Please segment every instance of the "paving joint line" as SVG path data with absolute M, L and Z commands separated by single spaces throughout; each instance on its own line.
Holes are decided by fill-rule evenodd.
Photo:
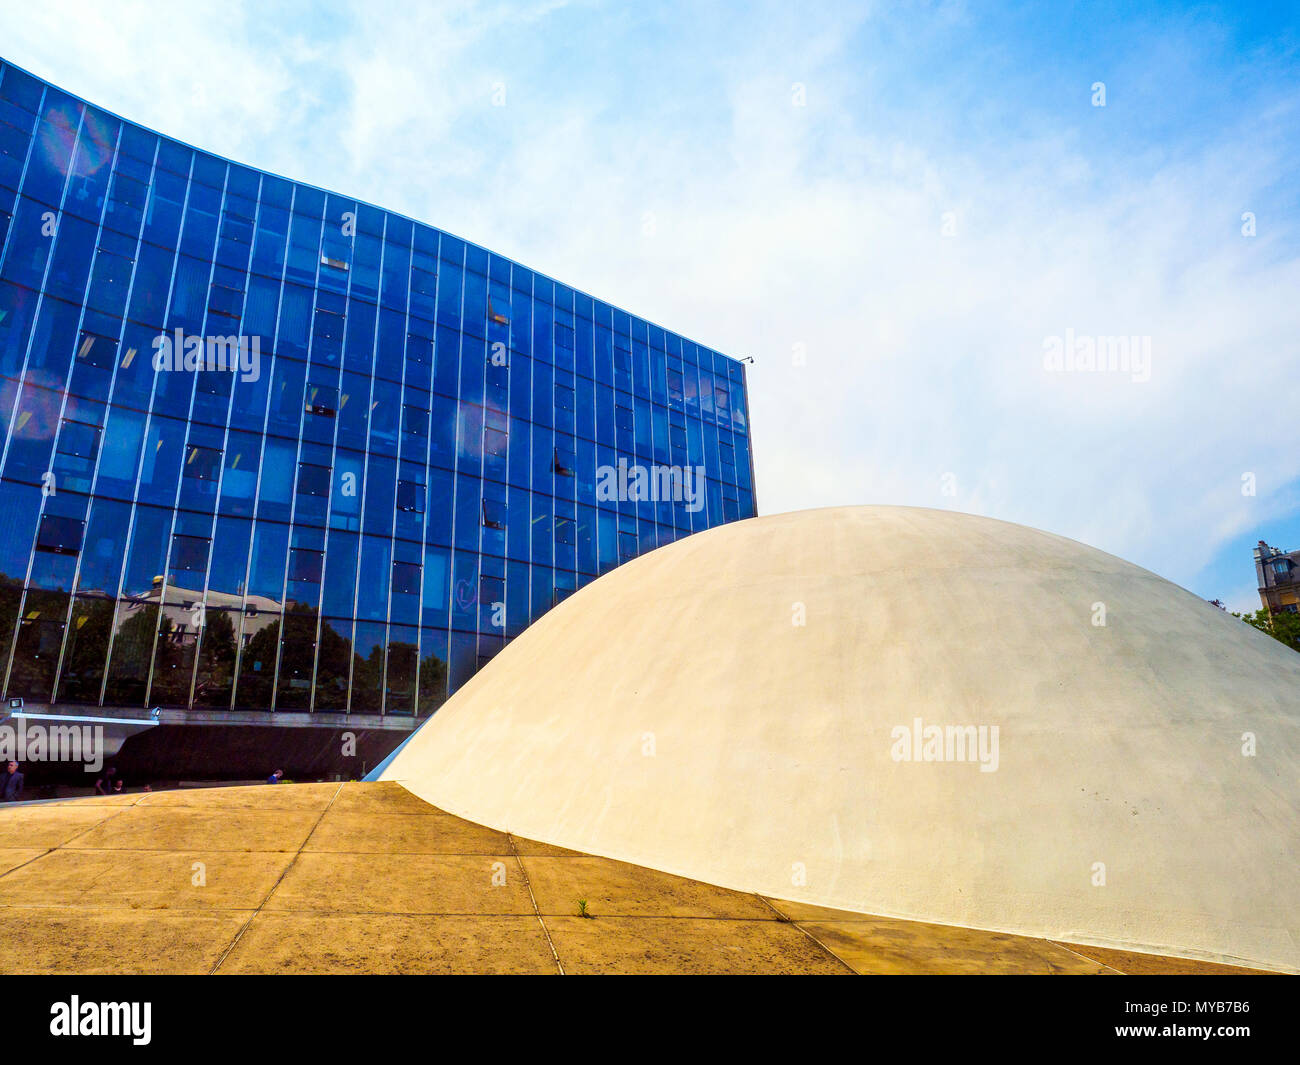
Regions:
M 851 975 L 860 975 L 847 961 L 820 941 L 813 933 L 792 918 L 782 913 L 770 900 L 758 893 L 754 893 L 754 897 L 758 899 L 776 914 L 780 921 L 791 924 L 821 950 L 841 964 Z
M 507 832 L 506 835 L 530 898 L 533 908 L 556 964 L 559 975 L 566 975 L 564 968 L 535 898 L 527 872 L 514 840 L 513 833 Z
M 290 861 L 262 900 L 219 957 L 214 965 L 209 971 L 209 975 L 215 975 L 233 951 L 253 921 L 263 910 L 266 904 L 273 895 L 297 861 L 302 851 L 342 791 L 345 783 L 340 782 L 330 800 L 316 820 L 307 836 L 294 852 Z
M 1100 966 L 1120 975 L 1130 975 L 1121 970 L 1098 959 L 1089 957 L 1073 949 L 1070 945 L 1056 940 L 1045 939 L 1041 942 L 1049 943 L 1065 950 L 1069 953 L 1081 959 Z
M 122 805 L 115 813 L 109 814 L 97 821 L 93 824 L 69 837 L 65 840 L 46 849 L 39 854 L 0 873 L 0 879 L 67 846 L 75 840 L 93 831 L 138 804 L 133 803 Z M 75 848 L 81 850 L 89 850 L 92 848 Z M 113 807 L 104 806 L 105 810 Z

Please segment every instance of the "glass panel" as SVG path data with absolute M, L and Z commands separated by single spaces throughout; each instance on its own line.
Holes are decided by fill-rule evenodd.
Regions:
M 0 574 L 0 667 L 7 672 L 15 627 L 17 623 L 23 590 L 22 581 Z
M 28 593 L 18 631 L 9 683 L 9 692 L 33 700 L 48 701 L 52 695 L 56 669 L 63 638 L 69 596 L 58 592 L 41 592 L 33 590 Z
M 314 608 L 295 606 L 286 611 L 283 624 L 283 632 L 276 701 L 276 710 L 304 711 L 310 708 L 316 641 L 317 616 Z
M 195 706 L 218 707 L 229 707 L 233 687 L 237 642 L 236 637 L 241 616 L 237 611 L 210 608 L 205 611 L 204 624 L 201 631 L 193 702 Z
M 385 713 L 411 715 L 414 711 L 415 705 L 418 655 L 417 630 L 413 627 L 393 625 L 390 629 L 389 634 L 386 682 Z
M 158 622 L 159 604 L 135 599 L 118 601 L 115 622 L 115 632 L 104 705 L 144 706 L 149 669 L 152 660 L 154 636 Z
M 254 610 L 245 611 L 242 621 L 242 638 L 243 648 L 240 659 L 235 706 L 242 709 L 270 710 L 271 706 L 275 666 L 280 634 L 280 618 L 278 613 Z
M 355 658 L 352 691 L 351 710 L 355 713 L 380 713 L 382 703 L 385 648 L 385 628 L 383 624 L 361 623 L 356 626 Z
M 108 647 L 113 625 L 114 600 L 100 597 L 78 595 L 74 601 L 58 692 L 58 700 L 78 703 L 99 704 Z
M 418 712 L 421 716 L 433 713 L 445 701 L 447 694 L 447 633 L 440 629 L 420 629 L 420 650 Z
M 138 596 L 152 590 L 156 579 L 160 579 L 165 558 L 166 542 L 172 523 L 172 514 L 158 507 L 135 507 L 135 527 L 131 537 L 131 552 L 122 582 L 122 592 L 128 596 Z
M 351 637 L 352 625 L 350 620 L 326 618 L 321 622 L 315 692 L 315 711 L 344 711 L 347 707 L 348 685 L 353 658 Z
M 155 650 L 153 680 L 149 698 L 151 705 L 178 707 L 188 707 L 199 632 L 204 611 L 191 602 L 185 603 L 179 602 L 163 610 Z

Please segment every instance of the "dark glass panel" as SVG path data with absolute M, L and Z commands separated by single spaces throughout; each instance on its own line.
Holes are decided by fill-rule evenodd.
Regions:
M 417 688 L 417 669 L 419 658 L 417 629 L 409 626 L 392 625 L 389 630 L 387 657 L 385 704 L 385 714 L 414 714 Z
M 79 519 L 46 513 L 41 518 L 36 537 L 36 550 L 65 555 L 75 555 L 80 553 L 84 536 L 85 522 Z
M 430 714 L 437 710 L 447 698 L 448 665 L 447 660 L 447 633 L 441 629 L 422 628 L 419 634 L 420 645 L 419 682 L 417 712 L 422 716 Z
M 449 669 L 448 696 L 452 695 L 471 678 L 477 669 L 477 639 L 476 634 L 452 631 L 449 640 Z
M 239 675 L 235 698 L 235 706 L 240 709 L 271 710 L 277 652 L 280 639 L 281 622 L 279 613 L 253 609 L 245 610 L 242 622 L 242 638 L 243 648 L 240 656 Z
M 9 663 L 14 632 L 19 618 L 19 613 L 23 592 L 22 578 L 15 579 L 0 573 L 0 669 L 7 671 Z
M 125 599 L 118 601 L 115 622 L 115 629 L 104 701 L 105 705 L 143 707 L 145 703 L 146 690 L 160 608 L 157 603 L 134 599 Z
M 74 600 L 58 691 L 58 700 L 77 703 L 99 704 L 109 643 L 112 631 L 115 600 L 110 598 L 78 595 Z
M 193 700 L 195 706 L 228 707 L 231 699 L 236 661 L 237 641 L 236 635 L 240 624 L 240 611 L 207 608 L 205 612 L 203 626 L 201 631 Z
M 342 711 L 347 709 L 348 687 L 353 657 L 351 636 L 353 623 L 349 620 L 326 617 L 321 621 L 315 689 L 315 711 Z
M 352 713 L 379 713 L 382 706 L 385 648 L 386 644 L 385 627 L 382 623 L 357 623 L 356 628 L 354 669 L 353 674 L 351 708 Z
M 211 543 L 207 537 L 177 534 L 172 537 L 168 582 L 172 587 L 195 593 L 200 597 L 204 586 Z
M 65 630 L 69 598 L 67 593 L 29 590 L 18 629 L 8 687 L 10 693 L 32 700 L 48 701 L 52 695 L 56 669 Z
M 277 711 L 286 710 L 304 711 L 310 709 L 313 670 L 315 658 L 317 627 L 317 615 L 314 608 L 300 604 L 291 604 L 284 614 L 276 703 Z
M 186 708 L 189 703 L 198 640 L 204 611 L 201 606 L 190 601 L 167 605 L 162 614 L 155 649 L 153 677 L 149 701 L 152 705 Z

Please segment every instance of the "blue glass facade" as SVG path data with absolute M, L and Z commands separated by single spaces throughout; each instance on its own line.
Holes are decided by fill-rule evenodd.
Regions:
M 9 65 L 0 65 L 0 626 L 0 667 L 6 694 L 34 702 L 414 715 L 429 713 L 510 639 L 562 598 L 623 561 L 692 532 L 755 513 L 743 365 L 448 234 L 383 210 L 210 156 L 107 114 Z M 700 499 L 640 489 L 600 493 L 601 474 L 620 466 L 704 468 Z M 159 338 L 199 338 L 208 360 L 162 359 Z M 227 338 L 242 345 L 243 369 L 215 368 L 210 353 Z

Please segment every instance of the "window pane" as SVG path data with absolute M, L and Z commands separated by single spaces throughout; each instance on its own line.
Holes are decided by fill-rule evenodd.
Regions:
M 77 703 L 99 704 L 109 642 L 113 626 L 114 600 L 91 596 L 77 596 L 74 602 L 58 693 L 59 700 Z
M 120 600 L 117 607 L 114 639 L 104 705 L 144 706 L 147 682 L 159 612 L 158 604 L 129 600 Z
M 193 702 L 195 706 L 222 707 L 229 706 L 232 692 L 236 657 L 236 635 L 239 624 L 239 612 L 209 608 L 205 612 L 200 638 Z
M 47 514 L 42 516 L 38 531 L 36 545 L 37 549 L 58 554 L 76 554 L 80 552 L 83 538 L 85 523 L 80 520 Z

